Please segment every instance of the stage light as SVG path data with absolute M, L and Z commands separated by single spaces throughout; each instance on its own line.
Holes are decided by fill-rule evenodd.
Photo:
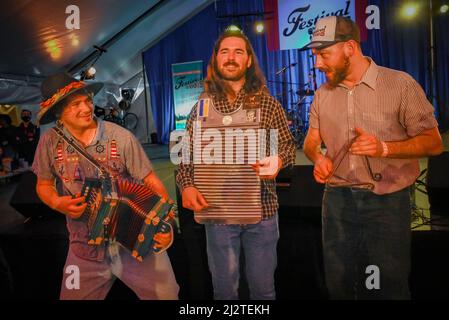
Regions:
M 61 50 L 58 48 L 54 49 L 52 49 L 52 51 L 50 53 L 51 58 L 54 60 L 58 60 L 61 56 Z
M 441 13 L 443 14 L 448 12 L 449 10 L 449 5 L 445 4 L 441 6 L 440 9 L 440 13 Z
M 131 106 L 131 102 L 127 100 L 121 100 L 118 105 L 118 107 L 122 110 L 127 111 Z
M 241 32 L 241 29 L 236 25 L 233 24 L 229 26 L 226 29 L 226 31 L 237 32 Z
M 78 36 L 76 34 L 72 33 L 69 36 L 70 41 L 72 46 L 75 46 L 73 47 L 79 46 L 80 41 L 79 40 Z
M 260 22 L 256 22 L 255 27 L 256 32 L 259 33 L 259 34 L 264 32 L 264 23 L 259 21 Z
M 53 39 L 51 40 L 50 40 L 45 43 L 46 49 L 46 50 L 50 55 L 50 57 L 54 60 L 58 60 L 61 56 L 61 50 L 59 41 L 57 39 Z
M 87 74 L 88 76 L 93 78 L 95 76 L 96 70 L 92 65 L 87 71 Z
M 415 3 L 408 3 L 404 5 L 401 10 L 401 15 L 403 18 L 410 19 L 414 18 L 417 14 L 419 9 L 419 5 Z
M 96 70 L 94 67 L 95 63 L 96 63 L 103 53 L 107 52 L 107 50 L 105 48 L 94 45 L 95 46 L 93 46 L 98 53 L 97 57 L 95 59 L 90 65 L 90 67 L 85 69 L 81 71 L 80 76 L 80 80 L 88 80 L 93 79 L 95 78 Z
M 121 89 L 121 94 L 124 99 L 128 101 L 131 101 L 134 96 L 136 90 L 128 88 L 126 89 Z
M 96 69 L 92 66 L 88 68 L 90 69 L 85 70 L 81 72 L 81 80 L 90 80 L 95 78 Z

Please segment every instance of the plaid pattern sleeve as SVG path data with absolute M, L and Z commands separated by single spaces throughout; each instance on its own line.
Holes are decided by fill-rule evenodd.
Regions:
M 289 130 L 285 113 L 279 102 L 273 97 L 269 95 L 265 95 L 262 99 L 261 103 L 262 121 L 261 128 L 272 130 L 277 130 L 277 147 L 278 155 L 283 163 L 283 168 L 294 164 L 296 152 L 294 139 Z M 279 206 L 276 190 L 276 183 L 275 179 L 270 179 L 266 180 L 262 180 L 262 187 L 261 192 L 263 212 L 263 219 L 268 219 L 276 214 Z M 270 153 L 269 146 L 267 146 L 267 155 Z
M 184 138 L 183 143 L 188 144 L 185 148 L 190 148 L 190 162 L 186 164 L 184 160 L 180 163 L 178 172 L 176 178 L 176 182 L 181 192 L 188 187 L 194 186 L 193 179 L 193 125 L 197 115 L 197 104 L 195 104 L 190 113 L 186 123 L 186 134 Z
M 271 107 L 272 111 L 272 115 L 270 129 L 278 129 L 278 155 L 282 161 L 283 165 L 283 168 L 294 165 L 296 152 L 295 143 L 294 139 L 288 127 L 286 115 L 284 110 L 278 101 L 273 98 L 272 106 Z

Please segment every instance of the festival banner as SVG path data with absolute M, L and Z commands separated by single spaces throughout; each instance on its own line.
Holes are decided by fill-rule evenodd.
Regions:
M 181 130 L 185 129 L 186 121 L 189 114 L 192 108 L 197 101 L 199 96 L 203 90 L 203 61 L 195 61 L 189 62 L 172 64 L 172 74 L 173 84 L 174 104 L 175 116 L 176 130 Z
M 368 0 L 323 0 L 319 1 L 313 0 L 264 0 L 264 11 L 268 13 L 267 24 L 267 37 L 268 45 L 270 50 L 277 50 L 300 49 L 310 42 L 311 36 L 317 21 L 323 17 L 332 16 L 343 16 L 348 17 L 357 22 L 361 31 L 361 41 L 366 40 L 365 11 Z

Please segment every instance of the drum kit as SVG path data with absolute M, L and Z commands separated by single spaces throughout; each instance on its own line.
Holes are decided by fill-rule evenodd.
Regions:
M 302 149 L 305 138 L 307 132 L 308 126 L 309 121 L 310 101 L 306 101 L 308 97 L 314 96 L 314 90 L 300 90 L 295 93 L 298 95 L 299 99 L 298 101 L 291 104 L 291 108 L 286 112 L 289 129 L 295 139 L 297 148 Z
M 309 122 L 309 116 L 310 106 L 312 101 L 311 97 L 313 97 L 317 88 L 316 79 L 316 72 L 315 68 L 311 68 L 308 78 L 309 78 L 309 83 L 296 83 L 281 81 L 270 81 L 284 85 L 295 86 L 300 89 L 298 91 L 291 89 L 285 92 L 276 95 L 281 101 L 285 102 L 287 96 L 289 95 L 294 102 L 289 104 L 287 103 L 282 103 L 286 111 L 287 120 L 290 132 L 291 132 L 296 142 L 296 146 L 298 149 L 302 149 L 308 128 Z M 275 74 L 278 75 L 289 69 L 285 67 Z M 294 65 L 293 63 L 288 66 Z

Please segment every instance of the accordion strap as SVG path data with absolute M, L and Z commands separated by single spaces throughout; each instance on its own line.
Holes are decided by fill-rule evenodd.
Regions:
M 109 178 L 109 173 L 107 169 L 101 165 L 88 153 L 72 138 L 67 137 L 63 131 L 63 126 L 62 122 L 58 121 L 56 126 L 52 128 L 55 132 L 71 146 L 83 157 L 92 165 L 100 171 L 100 176 L 104 178 Z

